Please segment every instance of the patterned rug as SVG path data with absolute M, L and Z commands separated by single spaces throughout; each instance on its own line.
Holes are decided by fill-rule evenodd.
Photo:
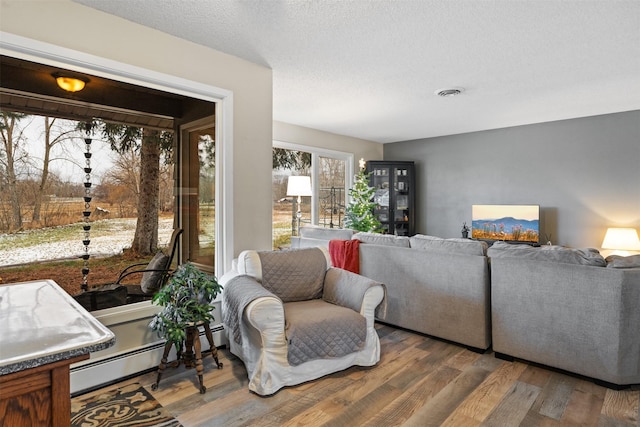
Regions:
M 102 392 L 88 397 L 78 396 L 71 401 L 71 427 L 115 427 L 136 426 L 181 427 L 180 423 L 165 409 L 138 382 L 129 385 Z

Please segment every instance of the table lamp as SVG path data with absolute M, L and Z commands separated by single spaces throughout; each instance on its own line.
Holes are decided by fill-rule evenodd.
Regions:
M 297 221 L 297 235 L 299 236 L 300 223 L 302 214 L 301 213 L 301 196 L 312 196 L 311 181 L 309 176 L 290 176 L 288 180 L 287 192 L 287 196 L 297 196 L 297 211 L 296 215 Z
M 629 251 L 640 251 L 640 241 L 637 232 L 634 228 L 608 228 L 603 241 L 602 246 L 603 249 L 609 249 L 614 250 L 610 255 L 630 256 Z

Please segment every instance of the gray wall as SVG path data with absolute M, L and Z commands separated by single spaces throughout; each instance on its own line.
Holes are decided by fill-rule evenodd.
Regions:
M 607 227 L 618 226 L 640 228 L 640 111 L 627 112 L 472 133 L 384 144 L 384 160 L 415 160 L 417 172 L 417 232 L 442 237 L 460 237 L 461 224 L 465 221 L 470 225 L 472 204 L 537 204 L 541 206 L 541 237 L 550 232 L 552 243 L 576 247 L 600 247 Z

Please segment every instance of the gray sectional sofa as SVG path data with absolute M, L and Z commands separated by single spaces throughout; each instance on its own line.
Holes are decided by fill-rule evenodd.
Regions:
M 491 301 L 493 349 L 499 356 L 508 356 L 534 362 L 590 377 L 612 385 L 640 384 L 640 269 L 625 259 L 607 258 L 608 264 L 597 251 L 570 249 L 554 246 L 530 247 L 496 242 L 488 251 L 491 269 Z M 616 268 L 618 264 L 632 268 Z
M 410 238 L 364 233 L 353 234 L 350 230 L 303 227 L 300 236 L 293 238 L 292 247 L 328 246 L 330 239 L 359 239 L 360 274 L 386 284 L 386 314 L 379 314 L 378 320 L 482 350 L 492 347 L 499 357 L 521 359 L 593 378 L 611 387 L 640 384 L 640 255 L 625 258 L 610 257 L 605 260 L 596 250 L 569 249 L 557 246 L 534 247 L 496 242 L 488 251 L 482 242 L 459 239 L 446 239 L 417 235 Z

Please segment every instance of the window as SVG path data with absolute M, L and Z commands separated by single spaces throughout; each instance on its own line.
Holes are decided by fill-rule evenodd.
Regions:
M 274 141 L 273 146 L 273 212 L 273 248 L 290 246 L 291 236 L 295 234 L 297 228 L 296 207 L 296 197 L 287 195 L 287 187 L 288 177 L 294 175 L 306 175 L 311 177 L 313 196 L 309 197 L 302 197 L 301 210 L 301 227 L 305 224 L 313 224 L 331 228 L 343 228 L 344 210 L 347 202 L 348 190 L 352 185 L 353 165 L 353 155 L 351 154 L 284 142 Z
M 4 52 L 0 65 L 3 71 L 17 69 L 15 73 L 5 73 L 16 77 L 10 81 L 2 81 L 3 103 L 10 105 L 26 105 L 22 96 L 23 92 L 35 97 L 37 103 L 28 104 L 44 110 L 28 112 L 45 114 L 49 111 L 64 111 L 70 118 L 97 117 L 134 125 L 138 123 L 138 114 L 127 114 L 136 105 L 144 105 L 140 110 L 150 113 L 158 128 L 163 128 L 169 120 L 176 125 L 185 125 L 181 118 L 195 119 L 214 114 L 212 106 L 215 108 L 215 134 L 217 173 L 215 194 L 218 201 L 215 212 L 219 220 L 215 222 L 215 238 L 219 239 L 215 252 L 217 275 L 222 275 L 232 265 L 234 240 L 232 222 L 232 169 L 225 167 L 232 152 L 232 133 L 224 130 L 232 128 L 233 116 L 233 93 L 227 90 L 182 79 L 176 77 L 98 57 L 88 57 L 84 54 L 45 43 L 8 34 L 0 42 Z M 119 89 L 106 91 L 104 101 L 110 106 L 105 110 L 88 100 L 82 99 L 82 92 L 72 98 L 58 98 L 45 94 L 33 93 L 44 89 L 42 85 L 36 83 L 43 70 L 57 70 L 77 67 L 83 63 L 82 69 L 75 70 L 92 76 L 92 81 L 100 81 Z M 170 199 L 181 195 L 181 188 L 172 186 L 170 194 L 162 193 Z M 181 177 L 179 171 L 183 164 L 176 164 L 176 183 Z M 121 95 L 130 89 L 134 95 L 130 98 Z M 179 208 L 178 214 L 184 213 L 184 209 Z M 111 115 L 104 118 L 105 111 Z M 176 102 L 181 103 L 180 107 L 176 107 Z
M 345 181 L 346 161 L 342 159 L 322 156 L 318 156 L 318 178 L 319 186 L 316 207 L 316 215 L 318 219 L 318 224 L 330 228 L 342 228 L 346 203 L 346 185 Z

